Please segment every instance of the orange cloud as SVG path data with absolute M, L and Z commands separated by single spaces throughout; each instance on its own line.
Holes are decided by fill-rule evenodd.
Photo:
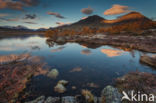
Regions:
M 24 8 L 22 7 L 30 6 L 34 6 L 38 4 L 40 2 L 37 0 L 23 0 L 19 1 L 11 0 L 0 0 L 0 9 L 4 9 L 7 8 L 17 10 L 21 10 Z
M 117 15 L 118 14 L 130 12 L 129 7 L 128 6 L 124 6 L 116 4 L 112 6 L 113 7 L 109 9 L 104 12 L 104 15 Z
M 107 49 L 101 49 L 101 52 L 105 54 L 109 57 L 112 57 L 119 56 L 125 51 L 119 50 Z

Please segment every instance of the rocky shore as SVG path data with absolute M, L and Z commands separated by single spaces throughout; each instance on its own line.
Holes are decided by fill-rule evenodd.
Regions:
M 81 36 L 82 35 L 70 36 L 64 36 L 58 37 L 54 39 L 55 38 L 50 38 L 46 41 L 50 42 L 54 42 L 62 44 L 68 42 L 76 42 L 81 44 L 85 44 L 85 46 L 98 46 L 96 47 L 103 45 L 110 45 L 123 48 L 126 48 L 139 50 L 147 52 L 156 53 L 156 37 L 155 35 L 151 35 L 147 36 L 146 35 L 142 36 L 137 35 L 139 36 L 122 35 L 112 35 L 96 34 L 98 35 Z
M 154 68 L 156 68 L 156 55 L 151 56 L 143 55 L 142 57 L 141 55 L 140 62 L 146 65 L 148 65 Z
M 31 101 L 24 102 L 27 103 L 154 103 L 152 102 L 146 102 L 148 101 L 143 102 L 131 101 L 131 102 L 127 100 L 126 99 L 122 101 L 123 94 L 121 93 L 124 91 L 129 95 L 130 92 L 133 91 L 137 92 L 139 91 L 142 93 L 149 94 L 151 93 L 155 95 L 156 91 L 156 84 L 155 79 L 156 81 L 156 75 L 148 73 L 140 72 L 132 72 L 127 74 L 122 77 L 116 79 L 115 82 L 115 86 L 111 86 L 109 85 L 104 88 L 101 92 L 101 96 L 99 97 L 94 96 L 90 91 L 86 90 L 82 94 L 74 96 L 55 97 L 49 97 L 41 96 Z

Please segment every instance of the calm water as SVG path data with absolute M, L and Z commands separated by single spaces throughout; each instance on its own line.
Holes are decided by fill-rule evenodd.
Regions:
M 81 89 L 88 89 L 92 91 L 94 95 L 100 95 L 101 91 L 106 85 L 113 84 L 114 79 L 118 77 L 120 77 L 129 72 L 132 72 L 137 70 L 139 71 L 156 73 L 153 69 L 147 66 L 140 64 L 139 59 L 142 52 L 134 50 L 131 52 L 126 51 L 108 46 L 102 46 L 97 48 L 91 49 L 93 48 L 87 48 L 86 46 L 75 43 L 67 43 L 63 45 L 54 44 L 54 46 L 49 46 L 46 41 L 46 38 L 34 36 L 35 37 L 31 37 L 20 39 L 22 38 L 4 39 L 0 40 L 0 55 L 13 54 L 27 53 L 28 52 L 34 55 L 40 56 L 44 57 L 45 62 L 49 65 L 51 69 L 55 68 L 59 70 L 59 74 L 58 78 L 54 80 L 42 75 L 41 76 L 33 77 L 31 83 L 28 87 L 27 91 L 32 93 L 32 94 L 37 96 L 42 95 L 52 96 L 56 96 L 59 95 L 53 91 L 54 87 L 58 81 L 59 80 L 65 80 L 69 81 L 69 85 L 67 87 L 67 92 L 62 95 L 75 95 L 80 93 Z M 72 71 L 72 69 L 77 67 L 82 68 L 78 70 L 80 71 Z M 77 90 L 72 90 L 72 86 L 76 86 Z M 90 87 L 91 83 L 95 85 L 95 87 Z

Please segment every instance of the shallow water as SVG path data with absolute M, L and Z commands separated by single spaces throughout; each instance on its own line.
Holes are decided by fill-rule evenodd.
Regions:
M 131 51 L 127 51 L 109 46 L 101 46 L 97 48 L 87 48 L 86 46 L 78 44 L 79 43 L 68 43 L 61 45 L 55 43 L 53 46 L 50 46 L 50 43 L 46 42 L 46 38 L 36 36 L 25 38 L 17 38 L 1 39 L 0 42 L 0 55 L 30 53 L 33 55 L 41 56 L 50 68 L 51 69 L 56 68 L 59 72 L 59 76 L 55 79 L 51 79 L 46 76 L 42 75 L 33 78 L 26 91 L 33 95 L 34 96 L 46 95 L 47 96 L 58 96 L 60 95 L 54 92 L 54 87 L 59 80 L 65 80 L 69 81 L 69 85 L 67 87 L 67 92 L 62 95 L 73 95 L 80 94 L 81 89 L 88 89 L 92 91 L 94 95 L 100 95 L 102 89 L 107 85 L 113 85 L 114 79 L 118 77 L 120 77 L 129 72 L 137 71 L 146 72 L 156 73 L 152 68 L 144 65 L 140 64 L 139 60 L 140 56 L 143 52 L 135 50 Z M 78 89 L 72 90 L 72 86 L 74 86 Z M 89 86 L 94 83 L 93 87 Z M 72 68 L 79 68 L 78 70 Z

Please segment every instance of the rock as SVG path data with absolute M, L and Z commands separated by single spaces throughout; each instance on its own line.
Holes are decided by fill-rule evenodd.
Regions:
M 61 84 L 57 84 L 54 88 L 54 91 L 60 93 L 64 93 L 66 90 L 65 86 Z
M 72 86 L 72 90 L 76 90 L 77 89 L 76 86 Z
M 140 57 L 140 62 L 144 64 L 146 64 L 155 68 L 156 68 L 156 56 L 150 56 L 152 57 L 145 55 L 144 55 Z
M 58 80 L 58 84 L 60 84 L 64 85 L 68 84 L 68 81 L 64 80 L 60 80 L 59 82 Z
M 56 79 L 59 74 L 58 70 L 57 69 L 53 69 L 46 75 L 49 77 L 53 79 Z
M 61 43 L 67 42 L 66 41 L 64 37 L 59 37 L 56 39 L 56 42 Z
M 24 102 L 27 103 L 44 103 L 45 97 L 46 96 L 42 96 L 38 97 L 38 98 L 34 100 L 29 102 Z
M 103 89 L 101 94 L 102 102 L 103 103 L 121 103 L 121 94 L 117 91 L 119 90 L 111 86 L 107 86 L 107 87 Z
M 76 101 L 75 97 L 69 96 L 64 97 L 62 99 L 62 103 L 76 103 Z
M 88 90 L 82 90 L 81 92 L 82 94 L 85 98 L 88 103 L 93 103 L 94 101 L 94 97 L 92 93 Z
M 60 98 L 58 97 L 48 97 L 45 101 L 44 103 L 58 103 L 60 100 Z
M 68 81 L 64 80 L 60 80 L 60 82 L 59 80 L 57 84 L 54 88 L 54 91 L 60 93 L 64 93 L 66 90 L 65 85 L 69 84 L 68 83 Z

